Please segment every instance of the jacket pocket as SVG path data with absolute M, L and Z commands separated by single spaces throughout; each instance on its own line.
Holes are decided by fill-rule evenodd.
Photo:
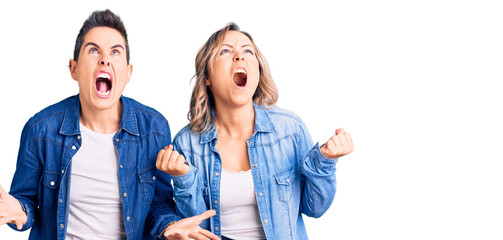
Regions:
M 42 177 L 42 182 L 43 186 L 41 199 L 40 197 L 39 200 L 39 206 L 44 208 L 46 209 L 53 210 L 57 208 L 58 200 L 57 202 L 57 197 L 59 193 L 60 183 L 60 174 L 56 173 L 44 172 L 43 176 Z
M 151 202 L 153 198 L 155 191 L 156 187 L 156 183 L 155 168 L 151 168 L 139 174 L 139 180 L 142 188 L 144 199 L 144 201 Z
M 295 171 L 293 167 L 285 170 L 282 170 L 274 174 L 274 175 L 277 185 L 278 196 L 279 200 L 285 203 L 288 203 L 292 196 L 294 191 L 294 184 L 293 184 L 295 177 Z

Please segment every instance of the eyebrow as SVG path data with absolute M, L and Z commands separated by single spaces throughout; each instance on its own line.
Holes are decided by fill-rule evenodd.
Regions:
M 85 48 L 90 45 L 93 46 L 98 47 L 96 48 L 100 48 L 98 45 L 92 42 L 89 42 L 85 44 L 84 47 Z
M 121 44 L 117 44 L 113 46 L 112 45 L 111 49 L 118 48 L 120 47 L 121 48 L 124 50 L 124 48 Z
M 84 47 L 85 48 L 90 45 L 93 46 L 98 47 L 96 48 L 100 48 L 101 47 L 97 45 L 97 44 L 93 42 L 89 42 L 85 44 Z M 117 48 L 121 48 L 124 49 L 124 48 L 121 44 L 117 44 L 113 46 L 112 45 L 111 49 Z
M 253 45 L 249 44 L 245 44 L 240 46 L 242 47 L 240 48 L 249 47 L 254 48 Z M 233 49 L 235 47 L 233 45 L 229 44 L 223 44 L 221 45 L 226 46 Z

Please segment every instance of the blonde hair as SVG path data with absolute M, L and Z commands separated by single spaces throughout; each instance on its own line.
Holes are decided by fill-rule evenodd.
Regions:
M 193 90 L 190 102 L 190 108 L 188 114 L 188 118 L 191 130 L 199 134 L 203 133 L 209 130 L 212 125 L 214 118 L 213 112 L 215 108 L 214 98 L 206 82 L 212 69 L 213 60 L 221 43 L 222 43 L 226 33 L 230 31 L 238 31 L 246 35 L 250 40 L 255 48 L 256 55 L 259 65 L 259 84 L 253 96 L 253 100 L 256 104 L 267 107 L 274 105 L 278 99 L 278 91 L 276 86 L 271 77 L 270 70 L 264 57 L 255 44 L 251 36 L 247 33 L 240 30 L 239 26 L 234 23 L 229 23 L 223 28 L 213 33 L 210 37 L 197 53 L 195 64 L 196 72 L 195 76 L 196 80 Z

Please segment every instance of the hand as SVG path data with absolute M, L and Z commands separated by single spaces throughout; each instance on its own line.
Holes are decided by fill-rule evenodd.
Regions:
M 208 230 L 202 229 L 199 225 L 202 221 L 211 217 L 216 214 L 215 210 L 209 210 L 200 215 L 187 218 L 178 221 L 172 225 L 167 228 L 164 233 L 164 237 L 169 240 L 187 240 L 191 239 L 200 240 L 205 240 L 209 239 L 216 240 L 220 240 L 220 238 Z
M 0 226 L 7 223 L 11 223 L 16 225 L 18 230 L 21 230 L 24 224 L 26 223 L 28 218 L 21 205 L 18 200 L 4 190 L 0 184 Z
M 336 134 L 331 137 L 322 147 L 320 147 L 321 152 L 326 158 L 335 159 L 353 152 L 354 148 L 352 139 L 350 134 L 346 132 L 341 128 L 336 130 Z
M 169 145 L 158 153 L 156 164 L 156 167 L 160 170 L 165 172 L 173 176 L 185 175 L 190 169 L 189 165 L 185 164 L 185 158 L 176 151 L 174 150 L 172 145 Z

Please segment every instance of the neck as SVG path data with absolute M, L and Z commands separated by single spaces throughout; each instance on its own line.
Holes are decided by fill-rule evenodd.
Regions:
M 228 107 L 216 104 L 215 108 L 216 112 L 215 121 L 218 131 L 218 134 L 222 134 L 227 135 L 233 137 L 243 137 L 247 138 L 251 136 L 254 130 L 255 114 L 252 101 L 250 104 L 238 107 Z
M 81 104 L 80 124 L 81 123 L 87 128 L 95 132 L 104 134 L 113 133 L 117 132 L 120 127 L 120 122 L 122 114 L 122 103 L 119 101 L 117 105 L 110 109 L 103 110 L 97 109 Z

